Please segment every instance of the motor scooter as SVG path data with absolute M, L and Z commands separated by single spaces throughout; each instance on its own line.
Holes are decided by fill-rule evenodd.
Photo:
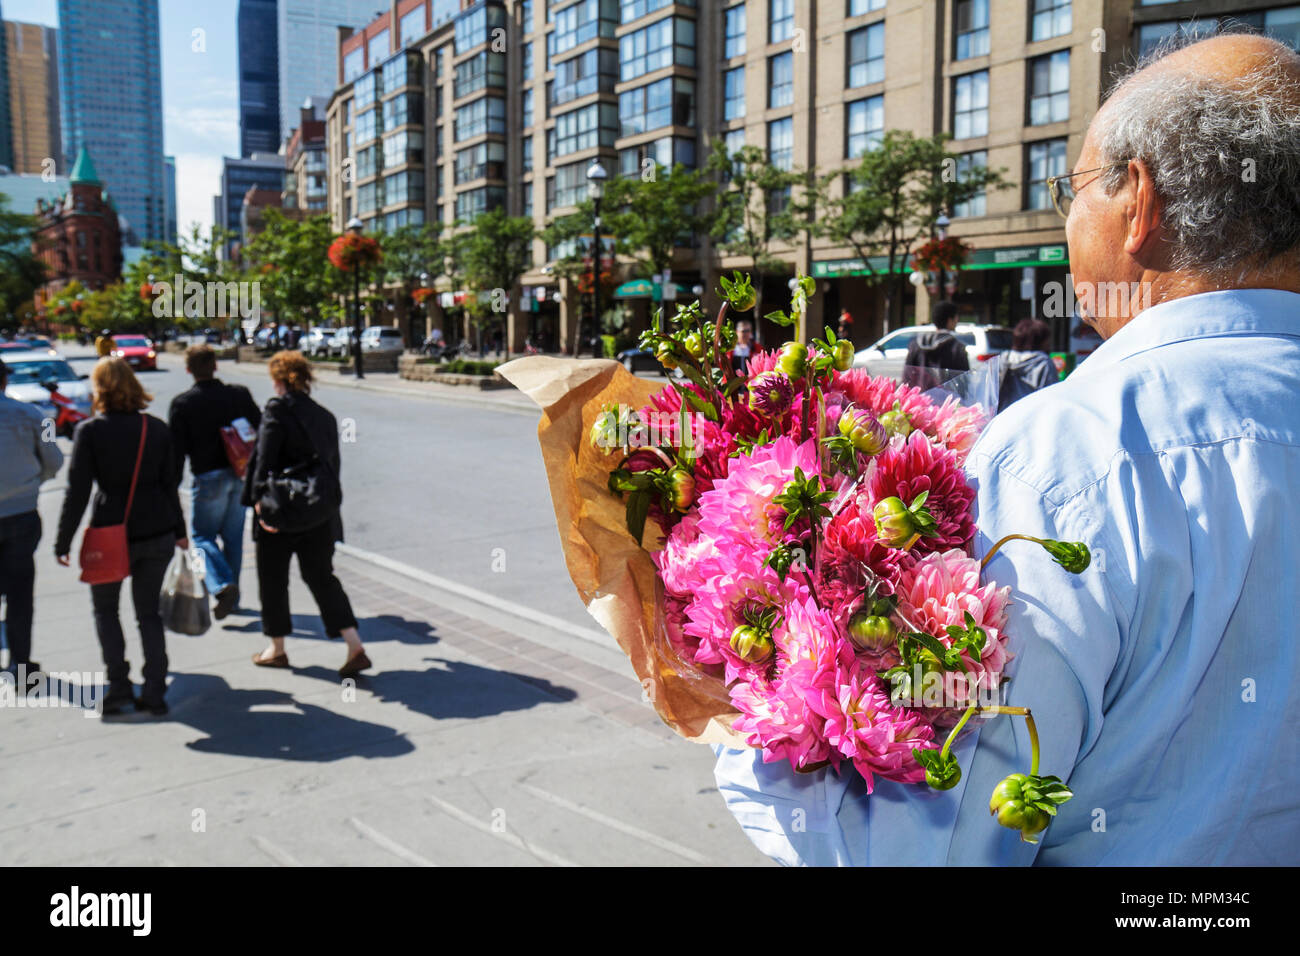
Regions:
M 63 395 L 58 389 L 58 383 L 54 380 L 48 380 L 40 384 L 50 392 L 50 398 L 56 407 L 56 413 L 54 421 L 56 435 L 60 437 L 71 438 L 77 424 L 91 417 L 79 410 L 71 399 Z

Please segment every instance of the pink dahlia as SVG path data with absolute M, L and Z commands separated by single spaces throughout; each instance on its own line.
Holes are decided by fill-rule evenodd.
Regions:
M 836 375 L 827 395 L 828 405 L 836 393 L 843 397 L 839 400 L 867 408 L 878 416 L 893 410 L 895 406 L 906 416 L 912 427 L 956 453 L 961 464 L 989 418 L 981 406 L 964 406 L 952 395 L 939 406 L 915 387 L 902 384 L 881 376 L 875 378 L 862 369 L 851 369 Z
M 700 533 L 717 542 L 720 549 L 735 547 L 759 550 L 764 560 L 780 540 L 773 530 L 775 517 L 784 516 L 783 510 L 772 501 L 793 478 L 797 466 L 807 475 L 816 474 L 818 466 L 817 449 L 811 440 L 800 445 L 783 436 L 772 443 L 754 449 L 752 455 L 732 458 L 727 476 L 699 497 Z
M 973 535 L 976 525 L 971 511 L 976 492 L 968 483 L 954 453 L 931 442 L 923 432 L 913 432 L 904 442 L 897 442 L 875 460 L 875 467 L 868 482 L 871 498 L 877 502 L 888 497 L 897 497 L 909 504 L 922 492 L 929 492 L 925 505 L 935 520 L 938 535 L 921 537 L 912 548 L 913 553 L 922 554 L 965 545 Z
M 896 578 L 900 567 L 913 560 L 909 554 L 886 546 L 877 540 L 875 522 L 872 514 L 873 500 L 865 490 L 855 494 L 824 526 L 822 543 L 818 552 L 817 589 L 822 606 L 827 608 L 842 625 L 855 609 L 869 580 L 864 567 L 878 578 L 890 583 Z
M 839 753 L 830 746 L 825 734 L 826 717 L 838 709 L 838 673 L 851 663 L 852 651 L 840 636 L 830 616 L 809 598 L 784 606 L 784 622 L 772 632 L 778 650 L 774 676 L 739 682 L 731 689 L 732 703 L 742 712 L 733 727 L 746 735 L 749 745 L 762 748 L 765 763 L 785 759 L 798 770 L 828 760 L 838 765 Z
M 859 661 L 853 660 L 837 674 L 836 708 L 827 717 L 824 730 L 828 742 L 840 755 L 850 760 L 866 782 L 868 792 L 873 791 L 874 775 L 905 783 L 919 782 L 924 779 L 924 770 L 914 761 L 913 750 L 923 747 L 934 738 L 934 728 L 917 710 L 895 706 L 890 702 L 888 690 L 871 671 L 864 668 Z
M 945 674 L 945 693 L 951 701 L 958 702 L 971 698 L 980 689 L 995 690 L 1009 658 L 1006 648 L 1006 637 L 1002 630 L 1006 622 L 1010 588 L 980 583 L 979 561 L 954 548 L 946 552 L 927 554 L 902 572 L 898 586 L 898 613 L 908 625 L 936 637 L 947 647 L 953 643 L 946 630 L 949 625 L 965 626 L 965 614 L 970 613 L 976 624 L 985 630 L 988 639 L 977 660 L 967 651 L 962 654 L 970 677 L 954 671 Z

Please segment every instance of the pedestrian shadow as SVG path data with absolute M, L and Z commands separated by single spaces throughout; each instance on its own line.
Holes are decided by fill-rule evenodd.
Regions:
M 356 676 L 358 689 L 369 691 L 377 701 L 397 703 L 434 720 L 483 718 L 513 711 L 525 710 L 541 704 L 572 701 L 577 697 L 576 691 L 538 677 L 461 662 L 429 657 L 423 661 L 436 665 L 423 670 L 380 670 Z M 323 667 L 294 668 L 295 675 L 315 678 L 338 684 L 337 672 Z
M 204 753 L 314 762 L 329 762 L 352 756 L 390 758 L 407 754 L 416 749 L 411 741 L 391 727 L 349 717 L 318 705 L 298 701 L 288 692 L 267 689 L 247 690 L 231 687 L 225 679 L 211 675 L 173 672 L 168 694 L 171 721 L 188 725 L 207 736 L 185 744 L 189 749 Z M 265 706 L 284 708 L 275 710 L 253 710 Z
M 365 645 L 395 641 L 401 644 L 425 645 L 438 643 L 441 639 L 434 624 L 428 622 L 404 618 L 393 614 L 382 614 L 358 620 L 358 628 Z M 326 638 L 320 616 L 294 614 L 292 618 L 293 629 L 287 637 L 322 640 L 341 640 L 341 638 Z M 251 620 L 237 625 L 222 625 L 214 623 L 214 629 L 223 629 L 229 633 L 248 633 L 261 634 L 261 617 L 255 617 Z

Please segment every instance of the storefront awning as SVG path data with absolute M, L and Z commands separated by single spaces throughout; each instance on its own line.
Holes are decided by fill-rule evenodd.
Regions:
M 977 249 L 972 252 L 969 261 L 963 266 L 963 270 L 1018 268 L 1032 266 L 1068 266 L 1067 246 L 1053 245 L 1014 247 L 995 249 Z M 867 275 L 873 273 L 882 274 L 888 272 L 888 256 L 874 256 L 869 259 L 870 271 L 860 258 L 816 261 L 811 265 L 813 278 L 829 278 Z M 894 272 L 906 274 L 912 272 L 911 255 L 899 258 Z
M 644 279 L 639 279 L 626 282 L 618 286 L 613 293 L 614 298 L 618 299 L 639 298 L 648 298 L 652 296 L 655 290 L 651 282 Z

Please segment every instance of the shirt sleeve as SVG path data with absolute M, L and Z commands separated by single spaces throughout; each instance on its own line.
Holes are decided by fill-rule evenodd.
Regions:
M 45 482 L 55 477 L 63 463 L 64 457 L 56 442 L 52 440 L 45 441 L 43 421 L 38 417 L 33 420 L 33 434 L 35 445 L 35 453 L 40 463 L 41 471 L 40 481 Z
M 92 419 L 79 425 L 74 433 L 74 441 L 65 494 L 60 516 L 55 548 L 55 555 L 69 555 L 72 541 L 88 502 L 94 477 L 94 460 L 91 430 Z
M 820 772 L 821 781 L 800 780 L 786 763 L 762 764 L 759 753 L 719 750 L 715 778 L 729 808 L 760 851 L 782 863 L 818 865 L 1028 865 L 1059 837 L 1050 825 L 1037 844 L 1022 843 L 1017 832 L 1001 827 L 990 816 L 988 802 L 994 788 L 1007 774 L 1030 771 L 1031 749 L 1027 725 L 1022 717 L 977 717 L 953 749 L 963 770 L 959 784 L 949 792 L 877 780 L 871 795 L 852 768 Z M 1075 764 L 1091 748 L 1102 728 L 1104 688 L 1119 653 L 1124 620 L 1112 575 L 1118 570 L 1094 565 L 1077 577 L 1063 570 L 1035 543 L 1013 540 L 988 565 L 985 579 L 1013 588 L 1006 630 L 1013 658 L 1001 703 L 1032 709 L 1040 740 L 1040 773 L 1068 781 Z M 1043 494 L 984 459 L 973 456 L 968 465 L 978 489 L 979 528 L 974 551 L 981 557 L 1001 535 L 1013 532 L 1061 540 L 1080 540 L 1105 554 L 1104 532 L 1081 497 L 1063 506 L 1052 505 Z M 1075 823 L 1089 811 L 1082 803 L 1071 808 Z M 802 810 L 803 830 L 793 828 L 796 810 Z
M 172 469 L 175 477 L 175 482 L 178 486 L 183 476 L 185 460 L 190 450 L 190 444 L 188 426 L 183 402 L 179 398 L 173 399 L 169 409 L 168 424 L 174 456 L 174 465 Z

